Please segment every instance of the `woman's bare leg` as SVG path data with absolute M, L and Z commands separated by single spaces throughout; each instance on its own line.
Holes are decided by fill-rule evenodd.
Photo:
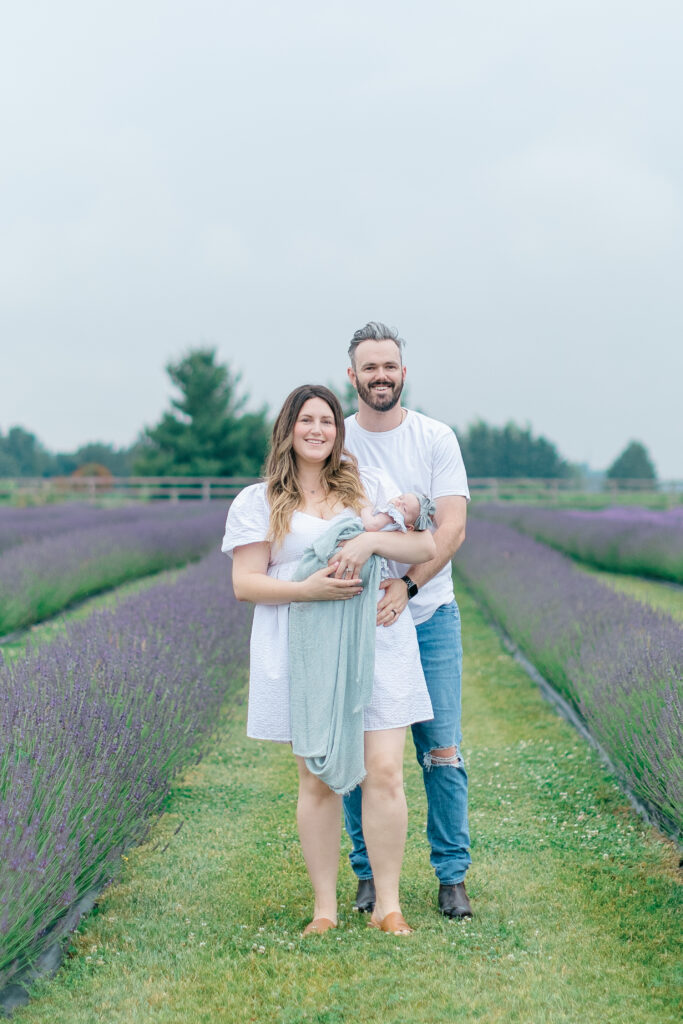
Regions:
M 299 793 L 297 809 L 297 820 L 302 851 L 315 894 L 313 919 L 324 917 L 337 923 L 337 898 L 336 891 L 340 852 L 341 830 L 341 797 L 308 771 L 303 758 L 296 756 L 299 773 Z
M 362 785 L 362 815 L 363 831 L 372 868 L 376 894 L 376 900 L 373 918 L 380 921 L 389 913 L 400 910 L 399 895 L 399 884 L 407 827 L 407 808 L 403 784 L 403 753 L 406 730 L 402 728 L 365 732 L 365 761 L 367 776 Z

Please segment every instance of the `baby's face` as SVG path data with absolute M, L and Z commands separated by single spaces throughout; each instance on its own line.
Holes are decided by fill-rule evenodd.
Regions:
M 416 495 L 411 492 L 406 494 L 402 494 L 392 500 L 392 503 L 403 515 L 406 526 L 414 526 L 420 511 L 420 504 Z

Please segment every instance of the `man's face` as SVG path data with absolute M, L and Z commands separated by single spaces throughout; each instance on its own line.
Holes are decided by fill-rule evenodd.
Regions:
M 384 339 L 379 341 L 367 340 L 360 343 L 355 350 L 355 367 L 348 369 L 348 375 L 362 402 L 375 411 L 386 412 L 394 408 L 398 402 L 403 388 L 406 370 L 401 364 L 400 351 L 396 343 L 390 339 Z

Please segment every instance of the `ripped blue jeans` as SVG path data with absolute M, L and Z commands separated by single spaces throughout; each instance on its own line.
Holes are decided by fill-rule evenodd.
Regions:
M 421 660 L 434 713 L 433 721 L 417 723 L 411 727 L 418 761 L 422 769 L 428 805 L 427 836 L 431 849 L 430 861 L 440 882 L 444 884 L 454 884 L 463 880 L 470 863 L 467 806 L 468 779 L 460 753 L 461 733 L 461 688 L 462 654 L 460 615 L 457 605 L 454 601 L 438 608 L 431 618 L 416 627 Z M 350 856 L 351 866 L 359 879 L 373 877 L 363 836 L 361 816 L 362 790 L 357 786 L 344 800 L 345 825 L 353 846 Z M 431 752 L 456 747 L 456 757 L 439 759 Z

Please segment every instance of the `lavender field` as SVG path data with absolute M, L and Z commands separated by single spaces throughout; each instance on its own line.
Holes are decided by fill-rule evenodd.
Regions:
M 75 601 L 143 575 L 184 564 L 203 556 L 220 534 L 224 509 L 209 505 L 155 506 L 116 510 L 117 518 L 112 519 L 113 513 L 75 507 L 68 510 L 51 508 L 40 522 L 44 524 L 53 514 L 58 525 L 48 536 L 15 544 L 0 554 L 0 635 L 45 619 Z M 93 512 L 105 517 L 103 522 Z
M 683 629 L 670 617 L 613 591 L 575 567 L 569 559 L 502 523 L 473 519 L 468 526 L 468 539 L 456 558 L 456 570 L 549 682 L 571 703 L 611 760 L 619 776 L 636 797 L 648 805 L 663 826 L 673 832 L 683 832 Z
M 654 577 L 683 583 L 683 505 L 662 511 L 641 508 L 616 507 L 595 511 L 568 509 L 551 509 L 519 505 L 482 504 L 476 506 L 474 515 L 492 521 L 505 523 L 572 556 L 596 567 L 612 571 Z
M 80 531 L 100 526 L 109 526 L 116 523 L 127 523 L 155 518 L 160 510 L 165 516 L 184 515 L 187 509 L 177 506 L 156 506 L 147 504 L 130 505 L 107 509 L 85 504 L 71 503 L 22 508 L 13 506 L 0 507 L 0 553 L 11 547 L 76 530 Z
M 224 558 L 215 552 L 168 583 L 159 584 L 81 622 L 68 624 L 66 635 L 0 668 L 0 921 L 0 990 L 75 924 L 70 910 L 83 895 L 101 887 L 115 875 L 123 850 L 146 836 L 152 817 L 160 811 L 174 773 L 200 753 L 226 695 L 242 679 L 248 644 L 248 609 L 234 601 Z

